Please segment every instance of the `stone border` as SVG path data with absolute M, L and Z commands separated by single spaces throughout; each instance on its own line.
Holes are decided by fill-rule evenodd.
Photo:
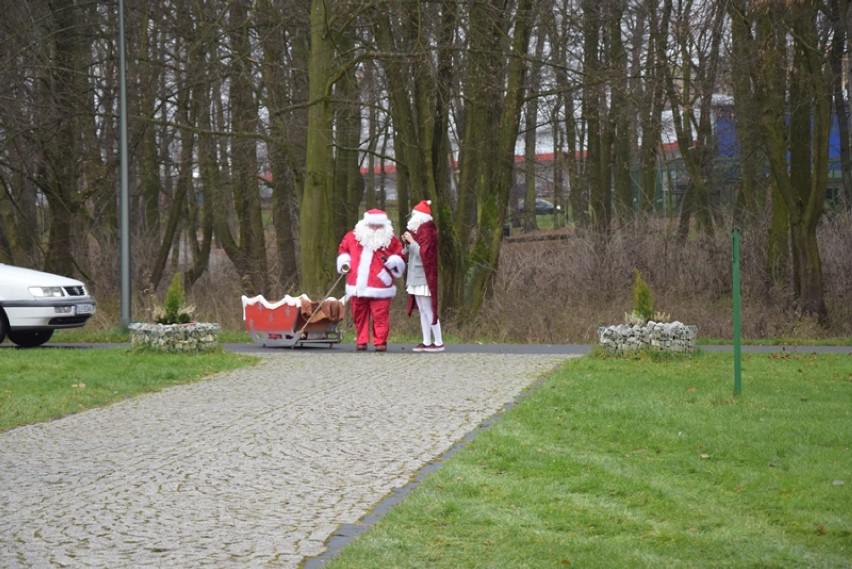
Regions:
M 219 337 L 220 327 L 218 323 L 155 324 L 133 323 L 129 325 L 131 346 L 169 352 L 205 352 L 220 348 Z
M 664 323 L 650 321 L 643 325 L 622 324 L 613 326 L 602 327 L 598 329 L 598 342 L 609 354 L 624 355 L 642 350 L 658 352 L 684 354 L 693 354 L 697 335 L 697 326 L 684 324 L 680 322 Z

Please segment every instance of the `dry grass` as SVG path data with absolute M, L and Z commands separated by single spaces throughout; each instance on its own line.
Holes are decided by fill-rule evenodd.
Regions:
M 732 296 L 731 233 L 725 229 L 712 236 L 693 237 L 682 245 L 677 242 L 674 228 L 659 221 L 639 223 L 615 232 L 605 244 L 583 235 L 566 234 L 564 239 L 505 242 L 493 301 L 485 306 L 477 322 L 466 327 L 465 336 L 487 329 L 494 340 L 557 343 L 586 343 L 594 340 L 598 326 L 622 322 L 625 313 L 632 309 L 631 291 L 634 267 L 639 269 L 652 290 L 655 309 L 668 313 L 672 319 L 698 326 L 701 337 L 727 339 L 732 337 Z M 741 239 L 741 264 L 743 337 L 747 339 L 786 338 L 809 340 L 852 336 L 852 215 L 845 213 L 826 217 L 819 232 L 826 301 L 832 324 L 825 330 L 797 313 L 790 286 L 772 285 L 766 271 L 764 229 L 744 232 Z
M 567 230 L 556 239 L 533 241 L 508 240 L 503 246 L 494 297 L 487 302 L 475 322 L 452 322 L 445 314 L 444 329 L 447 336 L 463 341 L 562 343 L 593 343 L 597 327 L 621 322 L 632 307 L 633 270 L 638 267 L 651 289 L 655 308 L 684 323 L 697 325 L 702 338 L 728 339 L 732 336 L 731 263 L 731 236 L 728 229 L 718 230 L 714 236 L 697 236 L 679 245 L 674 228 L 667 220 L 658 220 L 638 222 L 615 232 L 606 243 Z M 774 338 L 807 340 L 852 337 L 852 213 L 826 215 L 819 231 L 826 301 L 831 319 L 829 329 L 820 328 L 810 319 L 798 316 L 790 287 L 771 284 L 766 272 L 765 230 L 760 224 L 741 235 L 743 336 L 747 341 Z M 221 252 L 213 257 L 210 272 L 203 276 L 188 293 L 188 300 L 196 305 L 199 318 L 219 322 L 225 331 L 243 330 L 239 278 Z M 92 325 L 103 328 L 113 327 L 119 315 L 118 296 L 115 278 L 97 279 L 98 314 Z M 392 310 L 394 334 L 418 336 L 418 320 L 405 317 L 405 295 L 398 295 Z M 139 293 L 133 309 L 133 319 L 142 320 L 151 306 L 151 298 Z M 327 291 L 293 291 L 279 284 L 274 293 L 321 295 Z M 343 295 L 341 283 L 331 295 Z

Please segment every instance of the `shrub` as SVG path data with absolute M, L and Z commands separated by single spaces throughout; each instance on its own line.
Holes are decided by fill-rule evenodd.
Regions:
M 653 302 L 651 292 L 649 287 L 642 277 L 639 269 L 634 269 L 634 275 L 635 275 L 633 287 L 633 314 L 646 321 L 651 320 L 654 316 Z
M 173 277 L 167 290 L 163 306 L 159 310 L 155 310 L 155 322 L 159 324 L 172 324 L 187 323 L 191 321 L 194 307 L 184 305 L 184 290 L 181 272 L 176 272 Z

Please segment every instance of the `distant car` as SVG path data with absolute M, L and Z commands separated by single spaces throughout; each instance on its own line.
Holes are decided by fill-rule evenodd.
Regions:
M 554 214 L 554 204 L 547 200 L 542 198 L 536 198 L 535 203 L 535 212 L 537 215 Z M 523 201 L 521 201 L 519 205 L 519 210 L 523 213 L 525 210 Z
M 85 285 L 81 281 L 49 273 L 4 264 L 0 264 L 0 344 L 7 336 L 11 342 L 23 347 L 37 347 L 48 341 L 56 329 L 80 327 L 95 313 L 96 303 L 89 293 Z

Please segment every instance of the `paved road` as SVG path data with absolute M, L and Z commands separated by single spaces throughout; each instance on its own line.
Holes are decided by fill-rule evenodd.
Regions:
M 392 346 L 390 353 L 356 353 L 346 345 L 301 350 L 262 349 L 243 344 L 228 349 L 258 353 L 260 365 L 46 423 L 19 428 L 0 435 L 0 567 L 171 568 L 316 567 L 384 503 L 410 488 L 418 473 L 518 397 L 536 378 L 586 349 L 567 347 L 451 349 L 442 354 L 415 354 L 406 346 Z

